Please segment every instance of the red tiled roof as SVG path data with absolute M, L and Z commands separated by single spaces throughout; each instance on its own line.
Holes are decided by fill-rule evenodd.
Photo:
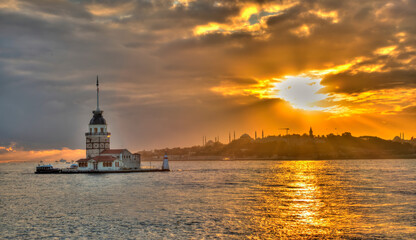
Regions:
M 106 162 L 111 161 L 111 162 L 117 159 L 118 158 L 116 158 L 112 156 L 95 156 L 97 157 L 86 159 L 80 159 L 75 162 L 88 162 L 88 161 L 93 159 L 94 160 L 98 161 L 99 162 Z
M 80 159 L 75 162 L 87 162 L 91 159 Z
M 97 156 L 93 158 L 95 160 L 99 162 L 112 162 L 117 159 L 117 158 L 110 156 Z
M 105 150 L 102 152 L 100 153 L 103 154 L 119 154 L 126 150 L 127 149 L 109 149 Z

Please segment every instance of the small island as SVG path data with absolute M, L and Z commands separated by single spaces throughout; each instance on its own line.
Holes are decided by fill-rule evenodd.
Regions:
M 76 160 L 77 164 L 73 164 L 68 168 L 54 168 L 51 164 L 43 165 L 39 164 L 36 168 L 35 174 L 66 174 L 89 173 L 118 173 L 141 172 L 150 172 L 169 171 L 168 156 L 165 154 L 162 166 L 161 168 L 143 168 L 141 164 L 141 156 L 137 153 L 132 154 L 128 149 L 110 149 L 110 138 L 111 134 L 107 131 L 107 123 L 103 116 L 103 112 L 99 107 L 99 82 L 98 75 L 96 84 L 97 90 L 97 105 L 96 110 L 93 111 L 93 116 L 89 123 L 88 127 L 89 131 L 85 133 L 86 141 L 86 158 Z

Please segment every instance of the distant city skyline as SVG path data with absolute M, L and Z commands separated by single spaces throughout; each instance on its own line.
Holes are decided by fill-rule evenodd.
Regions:
M 100 107 L 107 121 L 114 148 L 123 147 L 135 151 L 168 147 L 182 147 L 202 144 L 202 136 L 227 143 L 231 139 L 245 133 L 260 136 L 263 129 L 265 135 L 285 134 L 288 127 L 289 134 L 307 134 L 311 125 L 315 135 L 350 132 L 355 136 L 367 135 L 390 139 L 402 134 L 408 139 L 416 135 L 416 40 L 416 3 L 412 1 L 297 1 L 293 0 L 273 1 L 221 1 L 195 0 L 163 1 L 45 1 L 7 0 L 0 3 L 0 113 L 0 162 L 27 159 L 57 158 L 71 156 L 75 158 L 85 154 L 83 134 L 96 104 L 95 89 L 96 75 L 100 77 Z
M 221 139 L 217 136 L 209 136 L 204 135 L 202 139 L 203 139 L 203 144 L 195 144 L 196 145 L 204 145 L 204 143 L 209 142 L 207 141 L 220 142 L 226 144 L 236 139 L 240 138 L 244 135 L 249 135 L 251 138 L 256 139 L 279 136 L 304 135 L 311 135 L 311 133 L 308 128 L 308 131 L 302 132 L 293 133 L 289 132 L 288 133 L 284 132 L 279 132 L 283 130 L 278 130 L 274 131 L 277 133 L 265 134 L 261 136 L 256 135 L 258 131 L 250 132 L 248 131 L 242 132 L 238 136 L 237 132 L 236 138 L 231 138 L 231 134 L 229 139 L 221 141 L 216 139 Z M 351 133 L 351 132 L 347 130 L 340 132 L 336 129 L 332 132 L 330 132 L 323 134 L 315 134 L 314 130 L 311 127 L 312 133 L 312 135 L 316 137 L 321 136 L 325 136 L 333 134 L 334 135 L 341 135 L 345 133 L 349 133 L 357 137 L 370 136 L 374 137 L 378 137 L 380 136 L 372 135 L 355 135 Z M 413 136 L 406 136 L 405 138 L 405 134 L 404 132 L 400 132 L 392 138 L 386 139 L 384 140 L 394 140 L 397 136 L 399 139 L 406 140 L 411 140 L 415 137 Z

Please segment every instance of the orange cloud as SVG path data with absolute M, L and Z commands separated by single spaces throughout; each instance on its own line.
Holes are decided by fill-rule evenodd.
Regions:
M 246 4 L 242 5 L 239 15 L 231 17 L 228 19 L 227 23 L 219 24 L 221 23 L 211 22 L 204 25 L 200 25 L 196 26 L 193 30 L 194 35 L 200 35 L 212 33 L 217 33 L 230 34 L 234 32 L 242 31 L 249 32 L 255 34 L 261 34 L 265 33 L 263 29 L 267 28 L 266 20 L 270 17 L 279 15 L 284 10 L 294 6 L 298 2 L 290 2 L 290 1 L 284 4 Z M 258 19 L 253 22 L 249 20 L 253 17 Z M 261 16 L 261 13 L 268 13 L 263 16 Z
M 18 10 L 19 8 L 19 3 L 15 0 L 5 0 L 0 2 L 0 9 L 7 9 Z
M 322 10 L 313 10 L 315 11 L 310 11 L 310 13 L 315 15 L 323 19 L 330 19 L 332 23 L 337 23 L 339 22 L 339 18 L 338 13 L 337 11 L 331 11 L 327 12 Z
M 311 30 L 312 26 L 309 26 L 305 24 L 302 25 L 296 28 L 291 30 L 291 32 L 295 35 L 299 37 L 307 37 L 311 34 Z
M 345 115 L 349 115 L 366 113 L 391 114 L 395 114 L 400 113 L 404 109 L 413 106 L 416 101 L 416 89 L 410 89 L 402 88 L 400 89 L 388 89 L 376 90 L 359 93 L 345 94 L 346 93 L 331 94 L 331 98 L 333 102 L 339 102 L 343 106 L 342 108 L 334 109 L 334 113 L 336 113 L 341 116 Z
M 131 1 L 130 3 L 126 3 L 114 6 L 109 6 L 102 4 L 95 4 L 97 3 L 91 4 L 86 6 L 86 9 L 92 14 L 96 16 L 103 17 L 107 17 L 117 15 L 124 14 L 134 8 L 134 5 Z
M 15 149 L 14 148 L 16 144 L 17 143 L 13 142 L 8 146 L 0 146 L 0 150 L 4 150 L 8 152 L 15 152 Z
M 375 54 L 382 55 L 391 55 L 393 52 L 397 47 L 397 46 L 392 45 L 394 46 L 389 46 L 380 48 L 375 51 Z
M 19 162 L 34 161 L 34 162 L 38 161 L 49 162 L 55 161 L 61 159 L 72 160 L 76 160 L 85 157 L 85 150 L 81 149 L 71 149 L 67 148 L 57 149 L 39 150 L 33 151 L 35 150 L 30 150 L 18 149 L 14 148 L 15 144 L 12 143 L 10 146 L 0 146 L 0 163 L 11 162 Z
M 227 96 L 239 95 L 248 96 L 255 96 L 261 99 L 264 98 L 270 98 L 273 94 L 273 86 L 272 82 L 275 80 L 259 80 L 255 79 L 256 83 L 251 84 L 247 85 L 240 85 L 239 83 L 224 81 L 218 86 L 211 88 L 211 91 L 222 94 L 222 95 Z

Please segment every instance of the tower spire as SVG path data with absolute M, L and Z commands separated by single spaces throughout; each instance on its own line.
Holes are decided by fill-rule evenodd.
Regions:
M 96 110 L 97 112 L 100 111 L 99 106 L 99 85 L 98 74 L 97 76 L 97 80 L 96 84 L 97 90 L 97 109 Z

